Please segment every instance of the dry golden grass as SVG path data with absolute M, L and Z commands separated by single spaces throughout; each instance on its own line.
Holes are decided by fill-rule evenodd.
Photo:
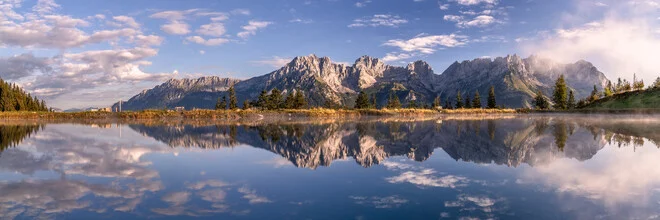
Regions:
M 108 119 L 123 119 L 127 120 L 158 119 L 182 119 L 229 120 L 245 118 L 272 118 L 303 117 L 349 117 L 372 116 L 425 116 L 441 114 L 493 114 L 516 113 L 523 113 L 523 111 L 512 109 L 467 109 L 445 110 L 419 109 L 358 109 L 354 110 L 340 109 L 314 108 L 310 109 L 265 110 L 196 110 L 179 112 L 175 111 L 155 110 L 148 110 L 132 112 L 128 111 L 119 113 L 107 112 L 82 112 L 68 113 L 46 112 L 0 112 L 0 119 Z

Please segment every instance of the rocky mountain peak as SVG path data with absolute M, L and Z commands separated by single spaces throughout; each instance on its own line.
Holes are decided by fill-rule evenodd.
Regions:
M 434 73 L 432 68 L 427 62 L 420 60 L 408 64 L 407 68 L 411 73 L 420 75 L 425 76 L 433 75 Z

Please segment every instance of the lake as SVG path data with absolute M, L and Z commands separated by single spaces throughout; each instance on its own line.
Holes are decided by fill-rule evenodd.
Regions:
M 404 118 L 368 118 L 357 120 L 282 120 L 270 122 L 222 123 L 184 122 L 86 123 L 49 123 L 5 121 L 0 126 L 0 217 L 12 219 L 141 219 L 148 218 L 171 219 L 193 218 L 208 219 L 566 219 L 651 219 L 660 217 L 660 119 L 654 116 L 606 115 L 514 115 L 497 117 L 445 117 L 420 119 Z

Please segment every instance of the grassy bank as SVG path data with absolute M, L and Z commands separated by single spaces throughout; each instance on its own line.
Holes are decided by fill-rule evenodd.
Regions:
M 660 89 L 646 89 L 648 90 L 634 91 L 628 92 L 612 95 L 614 96 L 606 97 L 597 100 L 582 109 L 589 110 L 628 110 L 632 109 L 636 110 L 647 111 L 650 109 L 660 109 Z
M 304 117 L 350 117 L 373 116 L 422 116 L 442 114 L 503 114 L 518 113 L 522 112 L 514 109 L 468 109 L 446 110 L 416 109 L 367 109 L 355 110 L 315 108 L 313 109 L 279 110 L 198 110 L 178 112 L 174 111 L 156 110 L 150 110 L 131 112 L 123 112 L 119 113 L 109 112 L 80 112 L 70 113 L 48 112 L 0 112 L 0 119 L 60 119 L 64 120 L 69 119 L 169 119 L 194 119 L 219 120 L 277 118 Z

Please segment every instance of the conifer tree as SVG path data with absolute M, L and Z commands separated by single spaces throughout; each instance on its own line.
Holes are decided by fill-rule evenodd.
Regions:
M 463 108 L 464 107 L 462 98 L 461 93 L 460 91 L 457 91 L 456 100 L 456 104 L 455 104 L 457 109 Z
M 598 95 L 599 93 L 595 84 L 593 87 L 593 89 L 588 99 L 589 102 L 592 102 L 598 99 L 599 99 L 599 95 Z
M 573 90 L 570 90 L 569 92 L 569 96 L 567 105 L 568 109 L 572 109 L 576 108 L 576 102 Z
M 388 101 L 387 108 L 394 108 L 394 109 L 402 107 L 399 99 L 397 95 L 392 91 L 390 91 L 390 93 Z
M 494 86 L 491 86 L 489 90 L 489 94 L 487 102 L 487 106 L 489 109 L 493 109 L 497 107 L 496 101 L 495 92 Z
M 296 109 L 301 109 L 306 108 L 307 104 L 307 102 L 302 92 L 298 90 L 295 95 L 295 104 L 294 104 Z
M 247 110 L 251 108 L 251 106 L 249 100 L 245 99 L 247 100 L 244 100 L 242 109 L 245 110 Z
M 279 89 L 275 88 L 272 90 L 268 100 L 268 109 L 273 110 L 279 109 L 283 107 L 284 107 L 283 104 L 281 92 Z
M 554 108 L 556 109 L 560 109 L 562 110 L 567 109 L 567 98 L 568 93 L 567 91 L 568 89 L 565 82 L 564 75 L 561 75 L 556 81 L 553 96 Z
M 464 104 L 464 108 L 465 108 L 469 109 L 472 108 L 472 102 L 470 98 L 470 95 L 468 94 L 467 93 L 465 99 Z
M 417 104 L 416 100 L 410 100 L 408 106 L 408 108 L 413 109 L 414 109 L 418 108 L 418 104 Z
M 293 92 L 289 92 L 286 97 L 284 101 L 283 108 L 288 109 L 294 109 L 295 107 L 295 97 Z
M 652 86 L 654 87 L 652 88 L 660 88 L 660 77 L 657 77 Z
M 371 101 L 371 105 L 370 107 L 374 109 L 378 109 L 378 106 L 376 94 L 373 94 L 372 97 Z
M 357 109 L 368 109 L 370 104 L 368 96 L 365 92 L 361 91 L 360 92 L 355 102 L 354 108 Z
M 262 91 L 259 96 L 255 105 L 263 110 L 268 109 L 269 105 L 269 97 L 266 90 L 262 90 Z
M 482 105 L 479 92 L 477 91 L 476 90 L 474 98 L 472 102 L 472 106 L 470 107 L 475 108 L 480 108 L 478 109 L 482 108 Z
M 229 109 L 234 110 L 238 108 L 238 101 L 236 97 L 234 86 L 235 85 L 231 85 L 228 91 L 229 95 Z
M 453 108 L 449 100 L 446 100 L 445 103 L 444 107 L 442 108 L 447 109 L 453 109 Z
M 537 109 L 546 109 L 549 107 L 549 103 L 548 102 L 544 96 L 541 90 L 537 90 L 534 100 L 534 105 L 536 108 Z
M 436 96 L 433 102 L 433 103 L 432 107 L 435 108 L 440 107 L 441 105 L 441 101 L 440 96 Z

